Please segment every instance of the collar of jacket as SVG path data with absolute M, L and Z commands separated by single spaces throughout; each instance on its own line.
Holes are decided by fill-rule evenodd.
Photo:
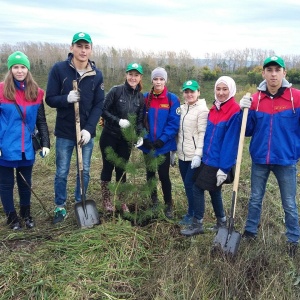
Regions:
M 235 103 L 235 98 L 233 97 L 231 98 L 225 102 L 220 105 L 220 111 L 222 110 L 223 112 L 227 112 L 233 104 L 234 101 Z M 218 110 L 216 106 L 215 105 L 214 103 L 214 109 L 217 110 Z

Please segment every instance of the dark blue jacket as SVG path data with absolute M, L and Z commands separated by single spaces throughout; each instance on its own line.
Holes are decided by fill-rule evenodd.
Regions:
M 96 68 L 95 64 L 91 61 L 89 61 L 90 70 L 85 73 L 81 76 L 72 65 L 73 54 L 70 53 L 67 60 L 55 64 L 52 68 L 49 74 L 46 93 L 46 103 L 51 107 L 57 109 L 57 114 L 54 134 L 58 137 L 72 140 L 76 140 L 75 119 L 74 104 L 68 103 L 67 98 L 69 93 L 73 88 L 73 80 L 77 80 L 78 84 L 78 89 L 80 93 L 80 99 L 79 103 L 80 111 L 80 118 L 81 130 L 84 129 L 88 131 L 91 135 L 91 137 L 95 137 L 96 133 L 96 127 L 102 112 L 104 97 L 104 89 L 102 72 Z

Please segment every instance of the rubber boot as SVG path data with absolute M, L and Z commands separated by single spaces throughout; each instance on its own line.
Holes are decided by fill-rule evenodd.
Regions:
M 103 210 L 106 212 L 110 213 L 114 211 L 116 210 L 112 204 L 111 199 L 111 195 L 110 191 L 108 187 L 109 181 L 101 181 L 102 198 Z
M 9 225 L 11 229 L 16 230 L 22 229 L 20 228 L 22 227 L 18 216 L 16 212 L 14 211 L 15 212 L 11 212 L 7 214 L 7 225 Z
M 30 205 L 26 205 L 28 206 L 21 206 L 20 209 L 20 215 L 23 220 L 24 218 L 25 226 L 30 229 L 34 227 L 35 225 L 35 224 L 31 216 L 30 209 Z
M 193 216 L 193 221 L 191 225 L 190 225 L 186 228 L 182 230 L 181 229 L 181 234 L 185 236 L 192 236 L 205 233 L 204 232 L 203 225 L 203 219 L 199 220 L 194 217 Z
M 165 215 L 168 219 L 172 219 L 173 217 L 173 207 L 172 200 L 170 203 L 166 203 Z

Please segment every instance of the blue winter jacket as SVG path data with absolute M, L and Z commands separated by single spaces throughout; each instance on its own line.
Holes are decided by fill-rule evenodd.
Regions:
M 169 98 L 167 88 L 165 87 L 163 92 L 160 95 L 156 96 L 153 95 L 147 115 L 148 119 L 149 127 L 149 131 L 144 138 L 148 138 L 151 142 L 153 142 L 159 139 L 165 143 L 163 147 L 156 150 L 154 154 L 156 156 L 167 153 L 171 151 L 175 151 L 177 149 L 176 140 L 176 136 L 178 132 L 180 124 L 180 102 L 177 96 L 173 93 L 169 93 Z M 144 93 L 145 103 L 145 109 L 146 109 L 149 93 Z M 140 148 L 144 153 L 148 153 L 151 151 L 142 146 L 141 146 Z
M 92 138 L 96 136 L 96 127 L 102 112 L 104 97 L 104 92 L 103 77 L 101 71 L 96 68 L 95 64 L 91 61 L 89 61 L 89 70 L 81 76 L 80 75 L 73 66 L 72 62 L 73 54 L 70 53 L 66 61 L 56 63 L 52 68 L 49 74 L 46 93 L 46 103 L 51 107 L 57 109 L 57 114 L 55 128 L 55 136 L 62 138 L 73 140 L 76 140 L 76 132 L 75 119 L 74 104 L 67 101 L 68 94 L 73 88 L 73 80 L 77 80 L 80 94 L 79 109 L 80 107 L 80 120 L 81 130 L 84 129 L 90 133 Z
M 213 105 L 209 112 L 207 125 L 204 140 L 203 154 L 202 161 L 207 165 L 219 168 L 225 173 L 227 174 L 236 162 L 242 115 L 239 104 L 235 102 L 235 98 L 231 98 L 220 106 L 220 110 L 217 109 L 215 105 Z
M 270 96 L 266 93 L 266 81 L 263 81 L 258 88 L 258 92 L 252 95 L 253 99 L 248 115 L 246 131 L 246 136 L 252 136 L 250 144 L 250 153 L 253 162 L 259 164 L 291 165 L 296 163 L 300 156 L 300 90 L 291 88 L 291 84 L 287 82 L 284 78 L 281 86 L 285 89 L 282 95 L 274 98 Z

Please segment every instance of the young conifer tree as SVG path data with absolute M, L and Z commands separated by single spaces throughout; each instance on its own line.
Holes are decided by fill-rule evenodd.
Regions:
M 121 205 L 121 203 L 126 203 L 130 209 L 130 213 L 124 213 L 123 217 L 131 221 L 135 225 L 144 225 L 154 218 L 157 217 L 160 212 L 163 212 L 163 208 L 159 206 L 155 207 L 151 207 L 152 203 L 150 199 L 151 192 L 153 191 L 157 184 L 157 179 L 147 183 L 145 179 L 146 178 L 145 171 L 145 160 L 143 153 L 135 147 L 137 141 L 139 137 L 136 132 L 135 128 L 136 120 L 135 116 L 130 115 L 128 119 L 130 122 L 130 127 L 122 129 L 122 133 L 132 150 L 129 161 L 126 163 L 123 158 L 118 157 L 118 156 L 111 147 L 107 147 L 106 151 L 108 159 L 117 166 L 125 170 L 123 177 L 126 171 L 126 184 L 121 181 L 110 183 L 109 187 L 113 195 L 113 203 L 118 209 Z M 159 157 L 155 158 L 151 156 L 150 163 L 150 168 L 156 169 L 157 164 L 162 164 L 164 157 Z M 144 132 L 140 135 L 143 136 Z

